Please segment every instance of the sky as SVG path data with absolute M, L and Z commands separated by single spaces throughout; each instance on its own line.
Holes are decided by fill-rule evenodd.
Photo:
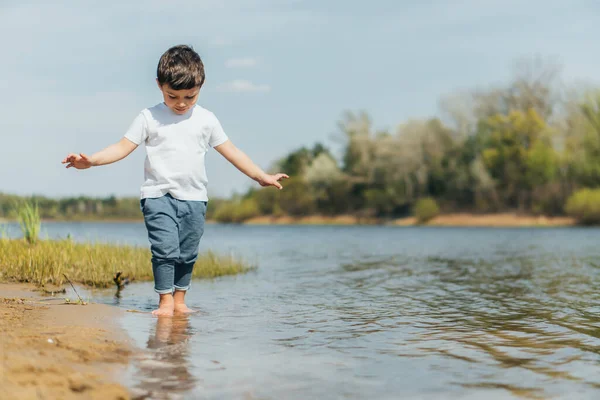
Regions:
M 439 99 L 451 93 L 508 81 L 517 59 L 537 56 L 558 61 L 565 81 L 600 82 L 600 57 L 596 40 L 600 35 L 600 3 L 595 0 L 337 0 L 101 0 L 0 0 L 0 41 L 2 52 L 0 67 L 0 137 L 0 192 L 24 195 L 67 196 L 138 196 L 143 177 L 144 146 L 118 163 L 82 171 L 67 169 L 59 162 L 70 152 L 91 154 L 119 140 L 139 112 L 162 101 L 155 83 L 157 59 L 171 45 L 189 44 L 199 53 L 205 63 L 206 81 L 197 103 L 215 113 L 232 142 L 265 169 L 294 149 L 320 142 L 339 152 L 337 124 L 345 110 L 369 112 L 377 129 L 390 129 L 411 118 L 422 118 L 440 114 Z M 258 186 L 211 149 L 207 159 L 209 197 L 224 197 Z

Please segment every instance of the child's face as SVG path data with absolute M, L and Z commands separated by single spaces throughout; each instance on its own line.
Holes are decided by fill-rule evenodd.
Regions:
M 160 82 L 158 85 L 163 94 L 164 102 L 173 112 L 179 115 L 184 114 L 196 104 L 200 88 L 198 87 L 190 89 L 176 90 L 172 89 L 169 84 L 160 85 Z

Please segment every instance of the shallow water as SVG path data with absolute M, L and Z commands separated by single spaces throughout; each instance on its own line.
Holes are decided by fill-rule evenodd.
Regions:
M 526 229 L 264 226 L 207 225 L 201 248 L 232 252 L 258 264 L 259 269 L 246 275 L 194 282 L 188 297 L 190 306 L 201 311 L 187 318 L 159 319 L 145 313 L 128 313 L 123 322 L 137 344 L 148 351 L 132 367 L 128 380 L 137 392 L 156 398 L 327 399 L 482 399 L 540 398 L 593 399 L 600 397 L 600 296 L 596 289 L 600 279 L 600 229 L 572 228 Z M 49 237 L 72 235 L 77 240 L 87 239 L 147 245 L 143 224 L 45 224 Z M 151 282 L 129 285 L 118 298 L 113 291 L 94 292 L 94 300 L 134 310 L 149 311 L 157 305 Z

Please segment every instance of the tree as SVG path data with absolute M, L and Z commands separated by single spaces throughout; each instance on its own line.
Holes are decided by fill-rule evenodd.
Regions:
M 315 200 L 308 184 L 301 177 L 293 177 L 286 181 L 285 189 L 278 193 L 279 200 L 278 203 L 280 209 L 286 214 L 294 216 L 299 216 L 308 215 L 316 211 Z
M 277 162 L 276 163 L 274 170 L 283 171 L 290 176 L 303 176 L 305 173 L 307 168 L 316 157 L 323 153 L 331 155 L 328 149 L 320 143 L 316 143 L 311 150 L 310 148 L 303 147 L 292 152 Z
M 544 184 L 555 174 L 555 154 L 549 143 L 544 140 L 543 133 L 546 129 L 546 124 L 535 110 L 530 109 L 526 112 L 513 111 L 507 115 L 498 114 L 490 117 L 480 123 L 480 133 L 486 142 L 482 155 L 483 162 L 493 178 L 497 183 L 503 198 L 503 204 L 509 207 L 516 207 L 523 211 L 528 205 L 531 190 L 535 184 Z
M 528 58 L 522 58 L 515 63 L 513 76 L 509 85 L 505 87 L 496 87 L 486 90 L 478 90 L 473 92 L 474 100 L 474 113 L 477 119 L 481 120 L 496 115 L 507 115 L 514 111 L 528 112 L 531 108 L 545 121 L 549 120 L 559 102 L 558 78 L 560 70 L 560 66 L 552 61 L 544 60 L 539 57 Z

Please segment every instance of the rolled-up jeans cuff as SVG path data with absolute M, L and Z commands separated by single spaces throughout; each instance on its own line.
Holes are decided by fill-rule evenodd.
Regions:
M 166 289 L 160 290 L 155 287 L 154 289 L 156 293 L 161 294 L 171 294 L 173 293 L 173 289 Z
M 191 284 L 184 287 L 180 287 L 176 285 L 174 286 L 174 290 L 179 291 L 188 291 L 190 289 L 191 285 Z

